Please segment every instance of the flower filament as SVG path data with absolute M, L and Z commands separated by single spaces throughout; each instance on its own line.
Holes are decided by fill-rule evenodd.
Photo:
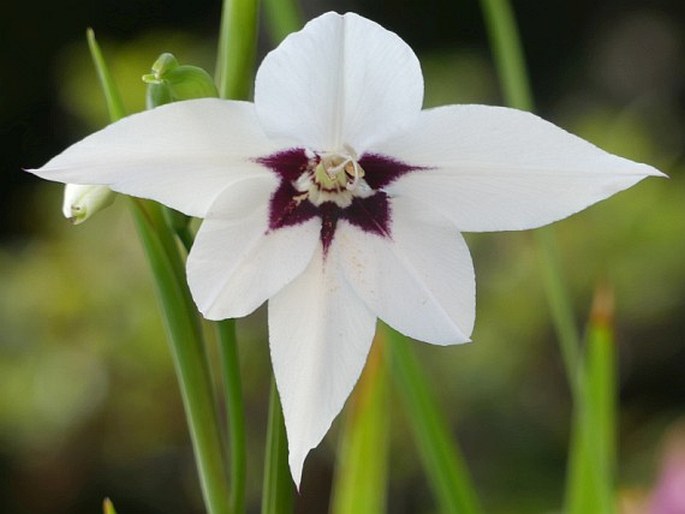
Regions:
M 318 206 L 325 202 L 333 202 L 340 207 L 347 207 L 351 204 L 354 197 L 367 197 L 374 193 L 364 179 L 365 172 L 359 163 L 356 155 L 352 149 L 346 148 L 344 152 L 329 152 L 318 154 L 310 150 L 305 151 L 309 162 L 304 171 L 293 183 L 295 190 L 299 192 L 295 199 L 298 203 L 307 199 L 314 205 Z

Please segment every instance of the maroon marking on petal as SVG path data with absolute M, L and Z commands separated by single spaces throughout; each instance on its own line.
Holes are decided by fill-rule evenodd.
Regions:
M 288 181 L 282 181 L 278 188 L 273 194 L 270 200 L 269 207 L 269 229 L 272 230 L 283 227 L 301 224 L 318 215 L 317 208 L 310 202 L 306 198 L 298 202 L 297 197 L 301 195 Z
M 376 190 L 388 185 L 403 175 L 410 172 L 425 170 L 430 168 L 408 164 L 390 157 L 378 154 L 369 153 L 361 156 L 358 162 L 365 172 L 364 179 L 371 188 Z
M 382 237 L 390 238 L 390 223 L 391 217 L 390 206 L 387 195 L 382 192 L 378 192 L 372 196 L 365 198 L 354 198 L 351 205 L 342 211 L 342 217 L 355 226 L 366 232 L 376 234 Z
M 255 159 L 256 162 L 272 170 L 282 179 L 288 181 L 295 181 L 307 168 L 309 160 L 306 155 L 305 150 L 301 148 L 291 148 L 263 157 Z
M 389 184 L 406 173 L 428 169 L 424 167 L 410 165 L 389 157 L 377 154 L 364 154 L 358 162 L 364 170 L 364 181 L 377 192 L 367 198 L 353 197 L 351 205 L 342 208 L 334 202 L 328 201 L 316 206 L 308 199 L 306 194 L 296 190 L 293 184 L 310 167 L 310 161 L 303 148 L 291 148 L 254 160 L 273 171 L 280 179 L 280 184 L 269 201 L 269 230 L 301 224 L 317 216 L 321 219 L 320 239 L 325 256 L 333 241 L 338 222 L 341 218 L 365 232 L 375 234 L 381 237 L 390 238 L 391 207 L 387 194 L 377 190 Z
M 324 256 L 325 256 L 333 240 L 338 221 L 344 211 L 336 204 L 332 202 L 324 202 L 319 207 L 319 214 L 321 217 L 322 223 L 320 235 Z

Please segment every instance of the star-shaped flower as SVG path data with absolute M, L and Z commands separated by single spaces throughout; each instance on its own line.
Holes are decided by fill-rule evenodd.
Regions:
M 328 13 L 313 20 L 266 56 L 257 73 L 254 103 L 209 99 L 179 102 L 125 118 L 75 144 L 34 173 L 46 179 L 72 183 L 103 184 L 123 193 L 154 199 L 187 214 L 204 218 L 186 265 L 191 292 L 203 316 L 213 320 L 246 316 L 267 300 L 271 355 L 286 422 L 291 472 L 298 483 L 306 454 L 321 441 L 358 379 L 371 344 L 377 317 L 412 338 L 440 345 L 468 342 L 474 324 L 475 286 L 471 258 L 460 231 L 526 230 L 563 218 L 659 172 L 652 167 L 612 155 L 529 113 L 507 108 L 478 105 L 452 105 L 422 111 L 423 83 L 419 62 L 410 47 L 395 34 L 355 14 Z

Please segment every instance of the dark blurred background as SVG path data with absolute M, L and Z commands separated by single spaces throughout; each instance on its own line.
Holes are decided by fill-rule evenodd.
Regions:
M 219 1 L 120 0 L 35 2 L 10 1 L 4 3 L 0 31 L 0 512 L 11 514 L 98 513 L 103 496 L 111 495 L 120 514 L 202 512 L 183 414 L 147 271 L 122 200 L 84 225 L 72 228 L 61 218 L 61 187 L 42 182 L 20 169 L 39 166 L 68 145 L 108 122 L 87 52 L 84 29 L 93 26 L 131 113 L 144 107 L 144 86 L 140 79 L 161 52 L 172 51 L 183 61 L 212 69 L 220 11 Z M 658 477 L 667 433 L 673 435 L 685 410 L 685 177 L 682 163 L 685 134 L 685 3 L 680 0 L 548 0 L 514 0 L 540 114 L 608 150 L 661 167 L 672 179 L 648 181 L 558 225 L 559 247 L 580 324 L 585 319 L 594 287 L 601 280 L 609 280 L 617 291 L 621 400 L 619 478 L 623 512 L 638 512 Z M 473 235 L 469 237 L 478 276 L 478 320 L 473 345 L 448 349 L 417 345 L 468 459 L 488 513 L 553 512 L 561 505 L 571 404 L 539 279 L 537 254 L 529 233 Z M 476 0 L 306 1 L 301 2 L 306 20 L 326 10 L 354 10 L 397 32 L 415 49 L 424 67 L 427 105 L 470 102 L 502 104 Z M 250 431 L 249 512 L 257 512 L 270 370 L 262 310 L 239 325 Z M 390 510 L 398 514 L 436 512 L 402 413 L 393 409 Z M 325 512 L 333 472 L 336 428 L 306 463 L 299 513 Z M 260 56 L 274 46 L 268 34 L 261 34 Z

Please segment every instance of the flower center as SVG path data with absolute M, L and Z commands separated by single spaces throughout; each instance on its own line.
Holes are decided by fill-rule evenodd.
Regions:
M 320 205 L 325 202 L 333 202 L 341 207 L 348 207 L 355 196 L 365 198 L 374 193 L 364 179 L 365 171 L 360 165 L 355 152 L 347 146 L 342 152 L 333 152 L 317 153 L 310 150 L 305 151 L 308 161 L 306 168 L 293 184 L 294 188 L 300 193 L 295 199 L 298 203 L 306 199 L 316 206 Z
M 406 163 L 381 154 L 365 153 L 360 157 L 348 146 L 337 152 L 317 152 L 297 147 L 287 149 L 268 155 L 256 158 L 255 162 L 273 171 L 281 181 L 269 200 L 269 231 L 301 224 L 317 216 L 321 221 L 320 239 L 325 253 L 333 240 L 337 225 L 341 220 L 366 232 L 390 238 L 392 213 L 389 196 L 383 188 L 405 174 L 422 170 L 427 168 Z

